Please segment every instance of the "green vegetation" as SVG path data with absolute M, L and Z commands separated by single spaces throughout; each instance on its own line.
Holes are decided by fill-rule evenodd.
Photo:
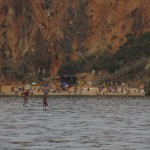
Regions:
M 150 54 L 150 32 L 147 32 L 137 37 L 131 34 L 127 34 L 127 42 L 122 45 L 116 53 L 108 58 L 104 58 L 102 61 L 102 64 L 100 68 L 109 71 L 111 73 L 115 72 L 117 70 L 127 64 L 144 56 L 145 57 L 149 56 Z
M 45 8 L 48 9 L 51 7 L 51 2 L 52 4 L 51 0 L 45 0 Z
M 120 47 L 118 52 L 114 55 L 114 58 L 120 61 L 121 60 L 136 59 L 137 57 L 146 56 L 150 54 L 150 32 L 148 32 L 141 35 L 142 36 L 135 37 L 134 35 L 130 34 L 127 35 L 127 37 L 128 41 Z
M 112 53 L 106 54 L 105 54 L 102 56 L 98 56 L 98 54 L 96 53 L 88 57 L 85 57 L 84 59 L 76 61 L 70 61 L 66 64 L 61 67 L 58 73 L 60 75 L 66 75 L 64 74 L 70 75 L 75 74 L 81 72 L 87 72 L 91 71 L 91 68 L 95 69 L 97 71 L 103 70 L 113 73 L 120 68 L 124 66 L 128 63 L 138 59 L 143 56 L 146 57 L 150 55 L 150 32 L 148 32 L 136 37 L 135 35 L 129 34 L 126 35 L 127 39 L 127 42 L 123 44 L 115 54 L 110 54 Z
M 88 67 L 88 61 L 85 60 L 87 59 L 82 59 L 84 60 L 75 61 L 71 61 L 71 60 L 66 64 L 62 66 L 58 72 L 59 75 L 74 75 L 79 72 L 82 72 L 82 70 L 86 71 L 88 69 L 87 65 Z
M 24 69 L 22 65 L 23 64 L 16 64 L 14 63 L 10 60 L 5 60 L 2 67 L 1 71 L 4 75 L 8 77 L 9 76 L 10 76 L 15 79 L 20 80 L 22 80 L 24 75 Z

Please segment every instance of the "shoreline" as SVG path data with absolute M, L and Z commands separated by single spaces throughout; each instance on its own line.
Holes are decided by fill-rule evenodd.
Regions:
M 114 96 L 119 97 L 126 97 L 124 96 L 131 97 L 143 97 L 145 96 L 145 92 L 143 91 L 138 91 L 138 89 L 136 88 L 132 88 L 130 89 L 130 93 L 124 92 L 123 94 L 121 91 L 121 87 L 118 87 L 118 91 L 116 92 L 107 92 L 107 90 L 105 87 L 100 93 L 97 87 L 90 87 L 90 90 L 87 90 L 87 88 L 83 88 L 81 91 L 80 87 L 75 93 L 74 88 L 72 88 L 71 87 L 70 92 L 68 91 L 58 91 L 60 92 L 53 90 L 55 89 L 50 89 L 49 93 L 48 91 L 48 96 L 106 96 L 110 97 Z M 18 92 L 14 91 L 12 93 L 11 88 L 11 86 L 2 86 L 0 94 L 0 97 L 12 97 L 10 96 L 18 97 L 22 97 L 21 93 L 23 93 L 20 91 L 16 91 Z M 43 96 L 43 92 L 41 91 L 37 91 L 37 87 L 36 90 L 31 90 L 30 97 L 34 97 L 39 96 L 37 97 Z
M 67 93 L 48 93 L 48 97 L 54 96 L 58 96 L 59 98 L 59 96 L 72 97 L 72 96 L 75 97 L 75 96 L 79 97 L 86 96 L 84 97 L 88 96 L 103 97 L 145 97 L 147 96 L 143 93 L 126 94 L 118 93 L 113 93 L 97 94 L 92 93 L 86 94 L 88 93 L 81 94 L 77 93 L 79 94 Z M 0 93 L 0 97 L 22 97 L 22 95 L 20 94 L 15 94 L 11 93 L 11 94 Z M 28 97 L 41 97 L 44 95 L 41 93 L 39 94 L 28 95 L 30 96 Z

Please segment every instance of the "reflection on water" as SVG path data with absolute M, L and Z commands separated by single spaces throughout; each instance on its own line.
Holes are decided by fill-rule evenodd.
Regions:
M 0 150 L 6 149 L 7 150 L 77 150 L 150 150 L 150 101 L 148 97 L 133 97 L 135 98 L 127 97 L 58 97 L 49 97 L 48 101 L 49 105 L 47 110 L 42 110 L 42 100 L 40 97 L 34 98 L 30 98 L 29 104 L 30 103 L 29 107 L 22 107 L 23 101 L 20 97 L 0 97 Z

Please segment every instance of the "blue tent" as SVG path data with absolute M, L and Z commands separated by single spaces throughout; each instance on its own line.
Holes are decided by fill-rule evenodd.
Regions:
M 64 82 L 63 81 L 62 85 L 68 85 L 68 83 Z

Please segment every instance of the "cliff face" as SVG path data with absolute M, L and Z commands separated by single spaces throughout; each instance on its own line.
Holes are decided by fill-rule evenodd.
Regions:
M 1 75 L 8 76 L 13 72 L 20 70 L 23 75 L 26 71 L 31 73 L 35 76 L 42 73 L 47 74 L 56 75 L 58 70 L 61 65 L 70 59 L 76 60 L 87 55 L 91 54 L 95 51 L 100 51 L 100 53 L 107 51 L 116 52 L 117 48 L 127 40 L 125 36 L 128 32 L 136 35 L 150 30 L 150 17 L 149 13 L 150 7 L 150 0 L 1 0 L 0 3 L 0 65 Z
M 145 69 L 145 73 L 144 82 L 145 94 L 150 96 L 150 58 L 149 61 L 148 61 L 146 66 Z

